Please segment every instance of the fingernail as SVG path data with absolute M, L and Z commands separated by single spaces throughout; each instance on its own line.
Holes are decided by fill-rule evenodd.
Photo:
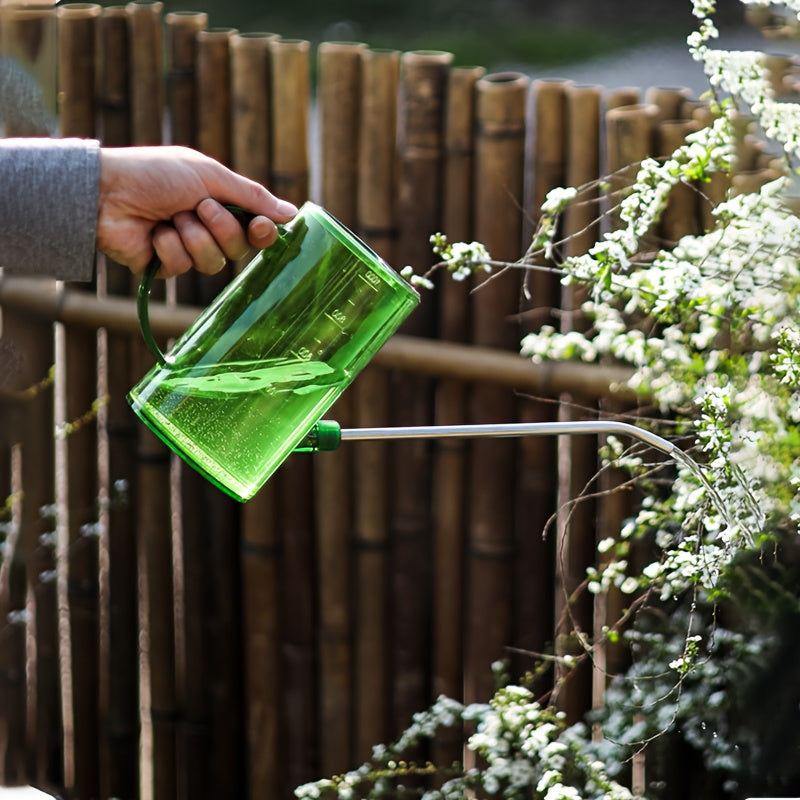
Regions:
M 283 200 L 279 200 L 277 208 L 278 213 L 282 215 L 289 216 L 295 216 L 298 212 L 297 207 L 293 204 L 287 201 Z
M 248 230 L 249 234 L 259 239 L 269 236 L 272 232 L 274 225 L 271 221 L 264 217 L 260 217 L 252 221 Z

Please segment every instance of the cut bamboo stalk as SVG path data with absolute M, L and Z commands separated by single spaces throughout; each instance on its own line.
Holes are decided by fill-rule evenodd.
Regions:
M 278 533 L 276 484 L 270 482 L 244 507 L 242 515 L 242 547 L 241 551 L 244 677 L 246 703 L 247 795 L 252 798 L 281 796 L 282 757 L 280 708 L 282 703 L 282 686 L 280 665 L 281 633 L 280 583 L 281 579 L 280 545 Z
M 198 133 L 199 124 L 198 93 L 201 87 L 197 73 L 198 51 L 198 34 L 207 29 L 208 15 L 204 12 L 171 12 L 165 18 L 167 42 L 167 96 L 170 143 L 195 148 L 200 148 Z M 196 289 L 197 277 L 193 270 L 176 278 L 174 282 L 174 292 L 177 302 L 195 302 L 201 299 Z M 218 289 L 221 283 L 228 277 L 226 272 L 222 277 L 210 282 Z
M 578 572 L 594 562 L 593 520 L 596 508 L 593 502 L 581 502 L 573 508 L 568 505 L 571 499 L 579 496 L 596 471 L 596 441 L 592 438 L 563 438 L 557 445 L 559 512 L 556 525 L 556 592 L 553 603 L 555 611 L 555 637 L 562 654 L 573 653 L 573 643 L 561 644 L 573 629 L 592 631 L 592 601 L 584 596 L 573 608 L 563 596 L 574 589 Z M 565 250 L 569 256 L 585 253 L 596 242 L 600 232 L 597 184 L 600 177 L 600 90 L 596 87 L 574 87 L 567 92 L 569 115 L 567 173 L 569 186 L 584 187 L 565 215 L 563 234 L 566 241 Z M 574 720 L 590 706 L 591 670 L 583 667 L 570 676 L 558 693 L 558 705 Z M 568 285 L 562 292 L 561 308 L 565 311 L 561 323 L 561 331 L 584 330 L 587 324 L 579 311 L 587 293 Z M 574 397 L 562 395 L 558 419 L 564 421 L 574 420 L 579 412 L 574 409 Z
M 317 50 L 318 70 L 317 92 L 319 121 L 319 147 L 321 180 L 320 197 L 322 205 L 347 226 L 355 227 L 357 219 L 357 200 L 358 178 L 362 56 L 367 45 L 360 43 L 322 42 Z
M 610 91 L 606 94 L 605 101 L 605 105 L 606 111 L 622 106 L 636 105 L 641 102 L 641 90 L 637 87 L 620 87 Z
M 354 518 L 354 655 L 354 756 L 357 761 L 369 757 L 375 742 L 383 742 L 393 735 L 390 716 L 390 665 L 389 661 L 390 635 L 390 545 L 388 524 L 391 490 L 389 468 L 389 444 L 377 441 L 366 442 L 354 452 L 354 485 L 358 487 L 355 497 Z M 353 386 L 354 417 L 359 426 L 382 425 L 389 416 L 389 386 L 385 370 L 370 365 L 359 376 Z
M 430 565 L 431 561 L 430 523 L 431 469 L 428 446 L 419 442 L 398 442 L 391 448 L 395 472 L 390 534 L 393 542 L 392 592 L 408 600 L 394 606 L 392 622 L 393 704 L 394 728 L 399 731 L 408 723 L 415 711 L 426 706 L 429 700 L 427 683 L 431 585 Z M 444 153 L 444 117 L 447 82 L 452 55 L 443 51 L 405 52 L 401 58 L 399 135 L 398 238 L 395 258 L 398 264 L 411 264 L 420 272 L 433 262 L 428 237 L 441 228 L 442 169 Z M 393 375 L 390 392 L 393 403 L 391 420 L 397 424 L 420 424 L 432 416 L 431 385 L 425 378 Z M 434 332 L 435 301 L 428 296 L 402 326 L 402 330 L 417 335 Z
M 128 16 L 124 6 L 113 6 L 104 8 L 99 23 L 100 54 L 99 76 L 100 128 L 103 142 L 108 146 L 121 146 L 129 144 L 131 140 L 131 103 L 130 90 Z
M 433 522 L 434 544 L 432 692 L 435 696 L 444 695 L 460 699 L 463 695 L 463 621 L 466 509 L 467 503 L 463 489 L 466 481 L 467 447 L 464 441 L 436 443 L 433 456 Z M 450 71 L 445 120 L 445 163 L 442 226 L 450 241 L 470 241 L 473 237 L 473 211 L 471 202 L 474 171 L 474 126 L 476 83 L 486 74 L 483 68 L 454 68 Z M 469 340 L 470 305 L 469 283 L 445 279 L 440 286 L 440 336 L 445 339 L 464 342 Z M 434 414 L 437 424 L 459 424 L 467 419 L 468 392 L 465 383 L 451 380 L 437 383 Z M 433 762 L 445 764 L 461 760 L 463 744 L 461 731 L 454 731 L 446 737 L 438 737 L 433 744 Z
M 691 90 L 685 87 L 656 87 L 648 87 L 645 93 L 644 100 L 645 104 L 655 106 L 657 110 L 656 115 L 656 125 L 668 120 L 682 120 L 686 118 L 686 106 L 691 97 Z M 658 149 L 654 155 L 662 155 L 667 153 L 662 149 Z
M 167 82 L 170 134 L 170 143 L 192 147 L 197 147 L 197 123 L 198 119 L 197 98 L 197 37 L 199 32 L 207 29 L 208 15 L 204 12 L 170 12 L 165 18 L 167 57 L 168 65 Z
M 314 560 L 314 524 L 309 494 L 313 489 L 312 461 L 301 457 L 287 459 L 276 476 L 281 500 L 280 535 L 284 554 L 281 628 L 286 632 L 281 667 L 284 678 L 281 722 L 283 739 L 290 755 L 284 762 L 282 794 L 314 772 L 314 757 L 319 743 L 319 722 L 314 701 L 317 686 L 315 670 L 316 650 L 314 599 L 306 588 L 315 583 Z M 272 131 L 271 188 L 277 194 L 297 204 L 304 202 L 309 194 L 309 160 L 308 127 L 311 100 L 310 91 L 310 43 L 305 40 L 281 40 L 270 42 L 272 72 L 270 87 Z
M 26 741 L 26 720 L 27 716 L 25 693 L 26 685 L 23 677 L 26 673 L 26 628 L 23 621 L 21 609 L 15 609 L 11 619 L 6 621 L 0 629 L 0 696 L 2 700 L 2 717 L 5 727 L 5 735 L 0 752 L 0 777 L 5 785 L 26 784 L 30 779 L 26 766 L 27 754 L 25 745 Z
M 412 265 L 418 273 L 423 271 L 434 262 L 428 238 L 441 228 L 442 176 L 444 152 L 444 118 L 448 75 L 453 56 L 449 53 L 432 51 L 411 51 L 401 57 L 401 115 L 399 128 L 400 182 L 398 189 L 398 249 L 396 255 L 397 263 Z M 404 330 L 422 335 L 433 331 L 434 319 L 434 303 L 426 300 L 404 324 Z
M 693 186 L 682 183 L 672 188 L 659 225 L 664 247 L 672 247 L 683 235 L 696 235 L 700 230 L 700 211 L 698 206 L 699 194 Z M 698 122 L 691 120 L 664 120 L 659 125 L 659 138 L 664 156 L 668 156 L 685 144 L 686 136 L 699 129 Z
M 124 397 L 131 384 L 131 337 L 108 329 L 105 339 L 103 383 L 97 392 L 109 398 L 104 412 L 105 460 L 101 467 L 107 475 L 107 507 L 102 518 L 105 525 L 99 544 L 99 704 L 104 733 L 100 743 L 100 795 L 109 797 L 138 794 L 139 786 L 139 625 L 137 597 L 137 550 L 135 514 L 128 504 L 135 495 L 136 475 L 135 428 L 132 414 Z M 104 143 L 110 146 L 125 146 L 132 142 L 132 84 L 128 9 L 122 5 L 105 8 L 99 22 L 101 62 L 100 76 L 101 128 Z M 129 294 L 131 286 L 129 270 L 100 258 L 98 266 L 98 293 L 104 295 Z
M 516 446 L 515 441 L 473 441 L 467 482 L 470 505 L 468 528 L 468 575 L 464 653 L 464 698 L 467 703 L 492 694 L 491 663 L 503 656 L 512 636 L 511 621 L 514 545 L 514 506 Z M 517 73 L 497 73 L 477 81 L 475 159 L 475 239 L 484 243 L 496 259 L 509 260 L 516 258 L 521 248 L 523 184 L 529 78 Z M 473 342 L 477 345 L 509 350 L 518 347 L 516 330 L 501 321 L 518 310 L 518 277 L 512 272 L 478 286 L 473 299 Z M 469 416 L 474 423 L 515 419 L 516 403 L 513 394 L 493 386 L 473 386 Z
M 618 205 L 628 187 L 633 183 L 641 161 L 647 156 L 652 156 L 654 151 L 653 128 L 657 111 L 656 106 L 646 105 L 620 106 L 606 111 L 606 139 L 608 168 L 612 209 L 610 216 L 612 226 L 619 224 L 619 215 L 613 208 Z
M 566 390 L 583 399 L 595 399 L 610 392 L 628 401 L 633 395 L 623 386 L 632 373 L 628 368 L 607 365 L 601 366 L 579 362 L 534 363 L 514 353 L 496 349 L 399 335 L 391 338 L 370 362 L 397 371 L 418 372 L 427 376 L 493 383 L 523 392 L 551 397 Z M 118 298 L 98 298 L 81 290 L 49 288 L 38 279 L 4 276 L 0 282 L 0 306 L 9 308 L 16 306 L 38 317 L 86 327 L 105 327 L 114 332 L 139 334 L 139 324 L 134 302 Z M 173 337 L 183 333 L 202 310 L 196 307 L 167 306 L 153 301 L 150 311 L 151 328 L 157 337 Z
M 305 40 L 281 40 L 270 42 L 272 68 L 270 78 L 271 118 L 272 122 L 271 189 L 277 195 L 299 205 L 309 198 L 309 159 L 308 126 L 311 100 L 310 79 L 310 43 Z
M 698 186 L 697 188 L 700 195 L 699 208 L 699 221 L 701 232 L 711 231 L 716 225 L 716 220 L 712 213 L 714 208 L 725 198 L 731 187 L 730 175 L 720 172 L 711 174 L 709 181 Z M 702 105 L 692 111 L 692 119 L 696 121 L 701 128 L 713 124 L 714 115 L 708 106 Z
M 58 602 L 48 606 L 46 602 L 56 600 L 54 591 L 40 596 L 42 605 L 33 606 L 30 600 L 42 579 L 36 554 L 42 537 L 47 534 L 52 547 L 56 540 L 52 510 L 43 514 L 42 509 L 53 509 L 56 497 L 54 481 L 55 463 L 52 434 L 53 418 L 53 367 L 55 360 L 52 326 L 16 310 L 3 309 L 2 334 L 7 341 L 24 343 L 25 355 L 14 376 L 14 383 L 6 389 L 28 389 L 20 399 L 18 425 L 10 434 L 10 443 L 14 445 L 14 460 L 12 466 L 12 489 L 18 498 L 12 505 L 11 521 L 16 529 L 16 541 L 8 556 L 10 565 L 3 565 L 5 620 L 19 619 L 9 626 L 11 667 L 20 669 L 11 675 L 15 695 L 8 706 L 12 734 L 21 738 L 6 741 L 6 771 L 11 772 L 12 782 L 27 783 L 39 777 L 64 781 L 66 776 L 72 777 L 73 752 L 70 721 L 62 725 L 63 694 L 59 686 L 61 674 L 45 670 L 46 664 L 38 664 L 37 649 L 61 654 L 61 638 L 45 639 L 58 630 L 58 608 L 68 608 L 65 542 L 58 542 L 58 571 Z M 25 627 L 29 612 L 44 623 L 42 631 Z M 62 660 L 61 665 L 67 675 L 72 676 L 72 663 Z M 41 695 L 31 690 L 37 678 L 42 680 Z M 40 699 L 53 701 L 55 705 L 39 704 Z M 29 773 L 35 768 L 39 775 Z M 51 572 L 46 580 L 56 576 Z
M 231 166 L 232 150 L 231 113 L 231 66 L 230 43 L 237 30 L 232 28 L 214 28 L 197 32 L 197 58 L 196 69 L 197 87 L 197 146 L 200 151 L 226 165 Z M 204 305 L 209 304 L 232 278 L 235 267 L 229 262 L 224 268 L 212 276 L 194 277 L 194 300 Z
M 142 719 L 143 750 L 142 757 L 150 767 L 141 791 L 151 792 L 154 797 L 175 797 L 177 790 L 176 754 L 177 748 L 176 713 L 174 600 L 172 574 L 173 556 L 171 542 L 170 457 L 164 445 L 145 426 L 138 426 L 138 464 L 136 490 L 145 500 L 137 510 L 137 530 L 140 595 L 140 620 L 141 634 L 146 645 L 143 651 L 144 659 L 140 664 L 143 699 L 149 700 Z
M 368 50 L 362 53 L 362 84 L 359 141 L 359 152 L 357 202 L 357 231 L 364 241 L 388 262 L 393 264 L 396 229 L 395 211 L 397 174 L 396 136 L 400 54 L 393 50 Z
M 97 104 L 95 91 L 96 83 L 96 46 L 98 22 L 102 9 L 99 5 L 87 3 L 71 3 L 58 8 L 59 98 L 59 111 L 61 134 L 68 137 L 92 138 L 96 136 Z
M 144 0 L 140 2 L 131 2 L 126 5 L 128 16 L 130 36 L 131 77 L 131 107 L 132 143 L 138 145 L 159 145 L 163 139 L 163 122 L 164 94 L 162 60 L 162 31 L 161 27 L 163 3 L 158 0 L 151 2 Z
M 97 525 L 97 501 L 99 495 L 96 416 L 97 386 L 97 333 L 59 325 L 56 331 L 59 363 L 56 383 L 57 401 L 56 425 L 66 432 L 75 420 L 81 420 L 70 435 L 63 435 L 57 445 L 62 453 L 61 469 L 66 473 L 60 482 L 58 502 L 66 511 L 65 542 L 60 545 L 67 560 L 65 577 L 71 589 L 62 588 L 61 593 L 69 597 L 69 615 L 60 614 L 61 642 L 70 641 L 69 651 L 62 651 L 62 659 L 72 659 L 68 675 L 70 703 L 64 705 L 64 725 L 72 734 L 72 789 L 79 797 L 99 795 L 98 743 L 98 603 L 97 536 L 88 537 L 82 532 Z M 88 4 L 70 4 L 59 9 L 59 90 L 62 136 L 94 137 L 96 124 L 95 77 L 96 40 L 100 6 Z
M 97 502 L 100 489 L 98 479 L 96 410 L 97 392 L 97 333 L 60 325 L 56 332 L 60 344 L 56 388 L 59 400 L 56 424 L 66 430 L 77 419 L 74 431 L 59 442 L 64 458 L 64 496 L 58 499 L 67 512 L 65 553 L 67 560 L 67 579 L 71 587 L 69 616 L 60 616 L 61 641 L 70 640 L 70 651 L 61 655 L 71 657 L 70 685 L 72 719 L 64 719 L 65 728 L 72 730 L 73 790 L 79 796 L 97 796 L 99 792 L 99 772 L 97 760 L 98 724 L 98 603 L 97 536 L 85 536 L 84 531 L 97 525 Z M 89 4 L 70 4 L 59 9 L 59 90 L 62 136 L 94 137 L 96 124 L 95 77 L 96 38 L 101 6 Z
M 29 99 L 28 104 L 3 108 L 5 136 L 50 136 L 56 132 L 57 96 L 57 13 L 54 7 L 11 5 L 0 9 L 0 51 L 6 57 L 13 60 L 24 73 Z
M 315 499 L 319 509 L 336 509 L 335 513 L 321 513 L 317 519 L 317 548 L 321 579 L 319 583 L 320 672 L 319 676 L 320 748 L 323 774 L 342 772 L 352 761 L 351 732 L 353 719 L 353 655 L 351 647 L 353 625 L 350 600 L 351 570 L 350 538 L 353 525 L 353 508 L 349 490 L 352 485 L 353 454 L 341 451 L 330 461 L 315 462 Z M 357 219 L 358 149 L 360 122 L 362 55 L 367 46 L 360 43 L 323 42 L 318 49 L 318 99 L 321 184 L 320 193 L 322 204 L 347 226 L 355 227 Z M 335 416 L 353 420 L 352 394 L 348 393 L 337 401 L 332 410 Z
M 576 255 L 584 253 L 597 241 L 600 229 L 597 181 L 600 176 L 600 109 L 601 89 L 595 86 L 570 86 L 566 92 L 568 126 L 567 130 L 566 185 L 581 189 L 564 216 L 564 236 L 567 240 L 565 250 L 568 255 Z M 571 300 L 567 308 L 575 307 Z
M 196 72 L 199 90 L 197 94 L 197 143 L 200 150 L 223 164 L 231 165 L 231 94 L 230 43 L 236 32 L 233 28 L 215 28 L 208 30 L 199 30 L 196 35 L 197 47 L 197 57 Z
M 316 559 L 319 566 L 317 629 L 319 634 L 318 657 L 318 698 L 320 762 L 322 774 L 339 774 L 353 763 L 351 733 L 353 726 L 353 656 L 352 648 L 353 624 L 351 608 L 352 566 L 352 534 L 354 522 L 353 499 L 351 492 L 353 485 L 353 450 L 342 447 L 331 460 L 315 458 L 313 492 L 315 507 L 320 511 L 316 516 Z M 337 401 L 331 411 L 335 419 L 353 420 L 353 395 L 348 392 Z
M 107 330 L 105 338 L 103 384 L 98 391 L 109 399 L 104 411 L 105 461 L 101 467 L 107 475 L 107 506 L 103 520 L 106 528 L 101 535 L 99 557 L 100 673 L 98 690 L 100 711 L 104 733 L 100 745 L 100 795 L 109 797 L 138 794 L 139 786 L 139 626 L 137 595 L 137 551 L 135 514 L 128 504 L 135 495 L 136 459 L 135 447 L 136 429 L 125 395 L 131 384 L 131 338 L 124 333 Z M 132 142 L 132 83 L 128 9 L 122 5 L 104 9 L 99 26 L 101 60 L 100 76 L 101 128 L 104 143 L 110 146 L 125 146 Z M 131 285 L 129 270 L 100 258 L 98 266 L 98 293 L 129 295 Z
M 270 176 L 270 43 L 279 38 L 277 34 L 267 33 L 237 33 L 230 40 L 231 70 L 232 141 L 232 166 L 238 172 L 264 185 L 268 185 Z
M 309 590 L 317 581 L 315 554 L 313 508 L 308 496 L 313 487 L 313 462 L 307 456 L 299 455 L 286 460 L 272 480 L 278 479 L 280 503 L 279 510 L 281 545 L 283 554 L 281 596 L 283 642 L 281 672 L 283 678 L 280 717 L 282 744 L 286 749 L 281 796 L 289 796 L 292 789 L 315 774 L 320 736 L 316 699 L 316 676 L 317 634 L 314 593 Z
M 553 188 L 565 185 L 566 132 L 566 92 L 571 83 L 563 81 L 540 81 L 534 81 L 534 129 L 532 184 L 529 189 L 530 199 L 525 206 L 531 209 L 532 227 L 538 224 L 540 208 L 548 192 Z M 561 290 L 559 276 L 541 271 L 534 271 L 525 278 L 532 300 L 532 304 L 538 311 L 536 316 L 531 316 L 530 327 L 535 329 L 543 323 L 550 322 L 551 309 L 558 307 Z M 537 262 L 544 264 L 544 257 L 539 257 Z

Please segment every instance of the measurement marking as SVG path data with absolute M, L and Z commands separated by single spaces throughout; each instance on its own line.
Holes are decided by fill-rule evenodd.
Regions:
M 362 274 L 358 274 L 358 278 L 365 282 L 369 288 L 376 292 L 378 291 L 375 282 L 379 282 L 380 279 L 371 275 L 371 272 L 369 277 Z

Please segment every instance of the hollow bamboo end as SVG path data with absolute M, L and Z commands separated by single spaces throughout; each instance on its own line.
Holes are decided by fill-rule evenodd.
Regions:
M 99 17 L 102 12 L 102 8 L 99 4 L 82 2 L 77 2 L 58 6 L 57 11 L 59 18 L 81 18 L 86 19 Z
M 160 0 L 133 0 L 125 5 L 129 14 L 137 16 L 141 15 L 156 16 L 160 17 L 163 10 L 163 2 Z
M 169 27 L 177 27 L 195 29 L 203 29 L 207 27 L 208 21 L 208 14 L 205 12 L 183 11 L 174 11 L 168 13 L 165 18 L 165 24 Z
M 404 52 L 401 59 L 404 65 L 408 66 L 425 65 L 434 65 L 447 66 L 451 64 L 454 58 L 454 54 L 449 51 L 421 49 L 419 50 L 413 50 Z

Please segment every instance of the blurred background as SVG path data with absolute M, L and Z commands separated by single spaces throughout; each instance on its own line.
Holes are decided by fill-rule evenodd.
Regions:
M 458 65 L 478 65 L 493 69 L 524 65 L 550 68 L 598 58 L 633 47 L 668 42 L 682 44 L 694 25 L 690 0 L 402 0 L 292 0 L 282 3 L 253 0 L 165 0 L 165 11 L 187 10 L 208 12 L 210 27 L 233 27 L 245 32 L 268 31 L 290 38 L 337 41 L 363 41 L 373 47 L 400 49 L 438 49 L 452 52 Z M 743 6 L 740 0 L 718 0 L 717 22 L 737 28 L 743 26 Z

